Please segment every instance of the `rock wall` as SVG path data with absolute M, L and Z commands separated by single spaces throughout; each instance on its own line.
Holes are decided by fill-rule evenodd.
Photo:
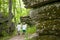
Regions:
M 23 16 L 25 17 L 20 17 L 21 22 L 23 23 L 24 22 L 30 26 L 30 27 L 34 25 L 33 21 L 31 20 L 30 16 Z
M 31 10 L 29 14 L 30 14 L 31 19 L 35 22 L 37 30 L 37 33 L 39 36 L 35 38 L 30 39 L 33 40 L 60 40 L 60 4 L 59 0 L 23 0 L 25 5 L 27 5 L 24 7 L 29 8 L 31 8 Z
M 29 8 L 34 8 L 39 7 L 45 5 L 49 3 L 52 3 L 60 0 L 23 0 L 25 5 L 27 5 L 24 7 Z

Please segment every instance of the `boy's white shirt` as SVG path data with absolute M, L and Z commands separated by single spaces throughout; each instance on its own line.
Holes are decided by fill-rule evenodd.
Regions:
M 23 24 L 25 25 L 22 25 L 22 30 L 26 30 L 27 26 L 27 24 Z
M 18 24 L 17 27 L 16 27 L 19 32 L 21 29 L 21 24 Z

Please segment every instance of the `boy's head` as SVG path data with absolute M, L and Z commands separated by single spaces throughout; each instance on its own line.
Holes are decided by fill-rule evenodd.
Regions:
M 19 22 L 18 24 L 20 24 Z
M 25 24 L 25 22 L 22 23 Z

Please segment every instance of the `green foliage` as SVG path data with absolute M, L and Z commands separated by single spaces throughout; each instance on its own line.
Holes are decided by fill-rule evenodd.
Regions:
M 36 27 L 34 26 L 30 27 L 28 27 L 27 30 L 26 34 L 27 33 L 28 34 L 32 34 L 36 32 Z
M 11 29 L 9 29 L 13 27 L 11 27 L 12 25 L 12 20 L 11 22 L 12 18 L 12 13 L 10 16 L 9 11 L 9 1 L 7 0 L 0 0 L 1 3 L 0 8 L 0 34 L 1 36 L 0 37 L 3 36 L 1 37 L 5 36 L 9 35 L 9 34 L 11 31 Z M 12 34 L 12 33 L 11 32 L 11 34 Z
M 0 30 L 1 32 L 0 32 L 0 34 L 3 34 L 1 36 L 4 36 L 2 38 L 0 37 L 0 40 L 6 40 L 6 38 L 9 38 L 9 35 L 12 35 L 13 33 L 15 28 L 14 28 L 17 23 L 20 22 L 20 18 L 21 16 L 27 16 L 28 15 L 29 9 L 26 9 L 26 8 L 21 8 L 22 5 L 20 5 L 19 0 L 12 0 L 12 14 L 13 14 L 13 17 L 11 18 L 12 15 L 9 14 L 9 0 L 0 0 L 0 12 L 1 12 L 2 16 L 1 18 L 0 21 L 4 21 L 2 23 L 0 23 Z M 12 24 L 13 21 L 15 23 L 15 25 L 14 24 Z M 9 19 L 10 17 L 11 19 Z M 14 18 L 12 19 L 12 18 Z M 1 28 L 3 28 L 1 29 Z M 6 21 L 7 20 L 7 21 Z M 13 25 L 13 26 L 12 25 Z M 1 31 L 2 30 L 2 31 Z M 12 31 L 13 30 L 13 31 Z
M 20 17 L 23 16 L 27 16 L 29 11 L 29 9 L 23 8 L 21 8 L 25 5 L 22 3 L 22 1 L 22 0 L 20 0 L 21 1 L 20 3 L 19 1 L 19 0 L 16 0 L 17 1 L 13 0 L 13 13 L 14 17 L 13 21 L 17 24 L 19 21 L 20 23 Z
M 36 33 L 36 27 L 35 26 L 29 27 L 29 25 L 26 31 L 25 40 L 29 40 L 28 37 L 35 33 Z

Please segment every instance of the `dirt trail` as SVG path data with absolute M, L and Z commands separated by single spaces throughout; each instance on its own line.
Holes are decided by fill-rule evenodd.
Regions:
M 11 37 L 13 38 L 9 39 L 10 40 L 25 40 L 25 35 L 18 35 L 20 36 Z M 27 38 L 30 39 L 38 35 L 35 33 L 33 34 L 29 34 Z
M 21 35 L 13 37 L 10 39 L 8 40 L 25 40 L 24 37 L 25 36 L 19 36 Z

